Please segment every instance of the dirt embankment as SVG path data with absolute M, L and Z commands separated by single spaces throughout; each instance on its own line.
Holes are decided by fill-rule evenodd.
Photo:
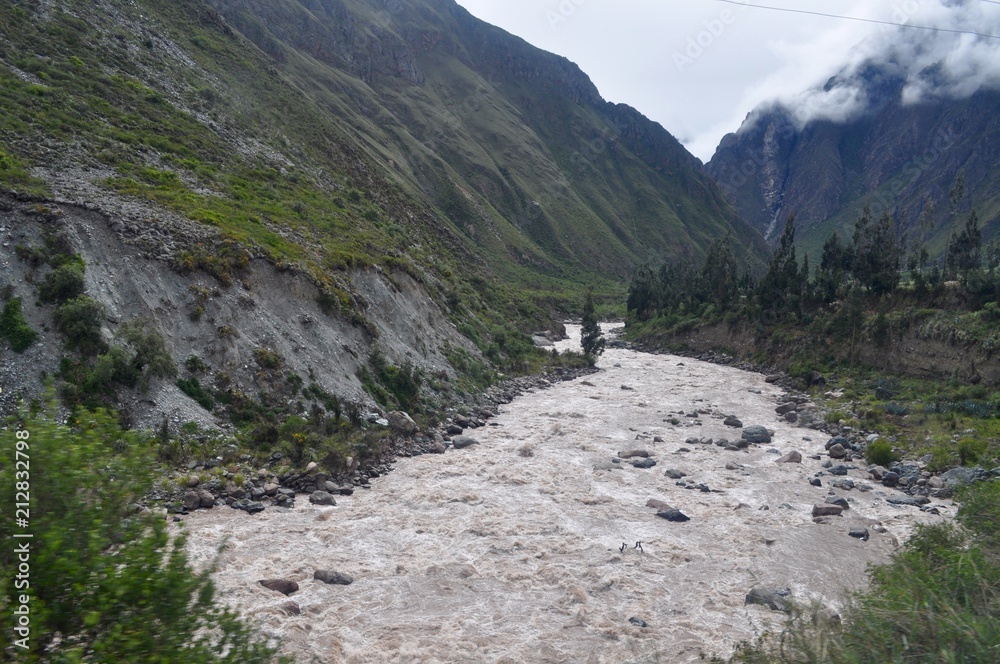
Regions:
M 852 357 L 856 364 L 873 367 L 892 374 L 931 379 L 957 379 L 963 382 L 1000 385 L 1000 354 L 995 353 L 986 345 L 976 342 L 947 341 L 922 337 L 917 329 L 910 329 L 880 345 L 865 337 L 853 345 L 825 340 L 818 341 L 807 335 L 776 335 L 748 326 L 730 326 L 724 323 L 695 327 L 687 332 L 670 338 L 667 345 L 670 350 L 698 355 L 712 351 L 723 352 L 742 360 L 757 361 L 766 356 L 766 362 L 786 371 L 791 370 L 796 357 L 817 357 L 826 354 L 845 360 Z
M 163 337 L 181 376 L 185 375 L 185 361 L 196 356 L 204 365 L 197 376 L 203 384 L 231 387 L 251 396 L 268 391 L 274 382 L 297 376 L 305 387 L 313 383 L 328 393 L 375 408 L 356 375 L 376 346 L 390 364 L 409 362 L 431 373 L 454 373 L 443 351 L 449 346 L 479 356 L 479 351 L 458 331 L 418 281 L 405 273 L 358 269 L 345 276 L 355 303 L 359 303 L 366 324 L 360 325 L 345 314 L 324 312 L 318 301 L 320 290 L 309 276 L 295 269 L 282 269 L 247 250 L 246 261 L 227 286 L 200 270 L 182 274 L 170 265 L 180 245 L 212 242 L 214 229 L 190 227 L 197 237 L 186 237 L 180 221 L 149 217 L 149 210 L 123 208 L 112 214 L 73 204 L 4 199 L 0 200 L 0 285 L 6 286 L 5 295 L 21 298 L 24 316 L 39 337 L 20 355 L 5 347 L 0 354 L 1 409 L 9 412 L 21 397 L 40 398 L 45 381 L 58 373 L 65 342 L 52 323 L 55 305 L 39 302 L 38 284 L 52 268 L 23 259 L 26 248 L 46 252 L 45 236 L 57 233 L 85 263 L 86 294 L 103 305 L 102 335 L 110 341 L 121 324 L 140 317 L 149 320 Z M 192 420 L 208 427 L 224 424 L 169 381 L 157 380 L 147 393 L 121 394 L 121 408 L 136 427 L 155 428 L 165 415 L 173 426 Z

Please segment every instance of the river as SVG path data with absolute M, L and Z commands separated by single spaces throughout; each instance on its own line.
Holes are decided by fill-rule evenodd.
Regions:
M 823 468 L 810 455 L 823 453 L 827 435 L 788 424 L 773 411 L 782 392 L 760 375 L 680 357 L 610 349 L 599 359 L 599 373 L 520 396 L 485 428 L 469 431 L 480 443 L 470 448 L 398 460 L 392 473 L 372 480 L 372 489 L 337 498 L 336 507 L 316 507 L 301 495 L 292 511 L 272 509 L 254 516 L 224 507 L 196 512 L 185 518 L 193 562 L 206 565 L 225 542 L 215 576 L 220 598 L 248 617 L 301 663 L 555 663 L 692 662 L 702 654 L 728 656 L 736 643 L 779 623 L 782 614 L 743 602 L 754 585 L 791 589 L 791 599 L 839 607 L 845 590 L 864 586 L 866 565 L 881 561 L 921 523 L 952 516 L 951 501 L 935 501 L 943 516 L 885 503 L 893 491 L 868 480 L 864 470 L 851 471 L 853 480 L 873 485 L 872 492 L 838 491 L 852 507 L 827 523 L 814 523 L 810 511 L 829 494 L 829 475 L 816 488 L 807 481 Z M 685 443 L 690 437 L 738 438 L 740 432 L 722 424 L 725 414 L 775 430 L 773 443 L 730 452 L 716 445 Z M 621 450 L 646 449 L 658 463 L 651 469 L 609 463 Z M 660 518 L 645 503 L 652 498 L 666 502 L 691 518 L 682 524 Z M 327 585 L 312 579 L 314 569 L 336 569 L 355 578 L 352 585 Z M 256 583 L 269 577 L 297 580 L 301 589 L 289 598 Z M 680 481 L 707 485 L 709 492 L 685 488 L 663 474 L 669 468 L 688 474 Z M 804 463 L 777 463 L 774 450 L 802 452 Z M 847 535 L 851 525 L 868 525 L 872 537 L 865 542 Z M 301 607 L 301 615 L 287 615 L 280 607 L 291 599 Z M 578 348 L 579 326 L 570 327 L 575 339 L 559 345 Z

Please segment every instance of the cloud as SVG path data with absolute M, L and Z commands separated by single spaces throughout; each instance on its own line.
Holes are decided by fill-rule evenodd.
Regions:
M 909 104 L 942 99 L 963 99 L 984 88 L 1000 88 L 1000 39 L 947 31 L 979 32 L 1000 25 L 1000 5 L 969 0 L 909 0 L 895 6 L 888 17 L 884 11 L 866 17 L 901 22 L 914 26 L 935 26 L 941 30 L 880 26 L 852 49 L 849 58 L 835 75 L 825 81 L 819 78 L 813 86 L 799 91 L 781 90 L 768 101 L 784 106 L 799 126 L 815 120 L 847 121 L 877 106 L 887 92 L 901 91 L 903 102 Z M 805 55 L 801 44 L 787 48 L 786 57 Z M 788 71 L 778 73 L 771 79 L 779 79 Z

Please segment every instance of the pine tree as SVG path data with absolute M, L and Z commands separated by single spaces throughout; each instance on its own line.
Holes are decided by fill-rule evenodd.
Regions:
M 884 212 L 877 222 L 873 221 L 870 205 L 866 205 L 861 215 L 856 222 L 852 242 L 851 271 L 856 280 L 863 286 L 867 287 L 873 294 L 880 295 L 892 292 L 898 285 L 901 250 L 897 240 L 894 219 L 888 212 Z
M 583 313 L 581 336 L 581 344 L 584 354 L 592 363 L 596 362 L 596 358 L 604 352 L 606 342 L 598 323 L 593 300 L 593 291 L 589 290 L 586 296 Z
M 963 283 L 967 283 L 969 275 L 972 271 L 980 267 L 981 259 L 982 235 L 975 209 L 973 209 L 968 216 L 965 227 L 951 242 L 947 259 L 949 268 Z
M 767 272 L 761 281 L 758 290 L 758 298 L 761 306 L 772 312 L 775 316 L 798 309 L 800 288 L 798 281 L 799 271 L 795 253 L 795 232 L 794 217 L 789 217 L 776 250 L 769 263 Z

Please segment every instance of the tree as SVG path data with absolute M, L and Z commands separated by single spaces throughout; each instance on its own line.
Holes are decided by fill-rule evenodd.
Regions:
M 975 209 L 970 212 L 963 229 L 950 243 L 946 263 L 949 273 L 959 277 L 963 284 L 968 282 L 969 273 L 980 267 L 981 261 L 982 235 Z
M 776 250 L 769 263 L 767 272 L 761 281 L 758 290 L 758 298 L 761 306 L 777 314 L 798 311 L 802 289 L 799 283 L 799 270 L 795 252 L 795 224 L 793 216 L 788 219 Z
M 852 250 L 851 270 L 856 280 L 875 295 L 891 293 L 898 285 L 901 256 L 900 244 L 897 240 L 894 217 L 886 211 L 876 223 L 873 219 L 870 207 L 867 203 L 861 215 L 856 222 L 852 242 Z
M 597 320 L 593 299 L 593 291 L 589 290 L 586 296 L 583 313 L 581 336 L 581 343 L 584 354 L 593 364 L 598 356 L 604 352 L 606 342 Z
M 728 232 L 726 237 L 714 240 L 708 250 L 701 274 L 704 288 L 715 306 L 721 312 L 727 307 L 737 294 L 737 264 L 731 247 L 733 240 L 732 235 Z
M 641 321 L 647 320 L 653 316 L 656 310 L 658 294 L 658 283 L 657 276 L 649 266 L 642 266 L 634 274 L 629 286 L 627 301 L 627 311 L 636 313 L 637 318 Z
M 836 230 L 825 242 L 822 251 L 821 262 L 817 274 L 816 293 L 821 302 L 828 304 L 837 299 L 839 291 L 843 283 L 850 264 L 850 253 L 841 242 Z
M 8 462 L 0 466 L 0 495 L 13 507 L 18 482 L 26 483 L 24 465 L 15 471 L 14 448 L 30 456 L 30 540 L 13 538 L 20 531 L 13 518 L 0 519 L 0 536 L 7 543 L 30 542 L 30 578 L 18 588 L 12 581 L 21 561 L 13 544 L 0 548 L 0 577 L 9 580 L 0 587 L 0 651 L 26 662 L 147 662 L 156 664 L 269 662 L 273 653 L 232 611 L 216 604 L 209 570 L 196 572 L 187 561 L 183 536 L 170 536 L 164 517 L 138 511 L 135 505 L 152 487 L 150 442 L 134 432 L 123 432 L 109 414 L 87 412 L 71 427 L 57 424 L 51 417 L 25 417 L 19 427 L 10 426 L 2 432 Z M 30 610 L 30 633 L 24 650 L 11 643 L 18 620 L 12 608 L 26 604 Z

